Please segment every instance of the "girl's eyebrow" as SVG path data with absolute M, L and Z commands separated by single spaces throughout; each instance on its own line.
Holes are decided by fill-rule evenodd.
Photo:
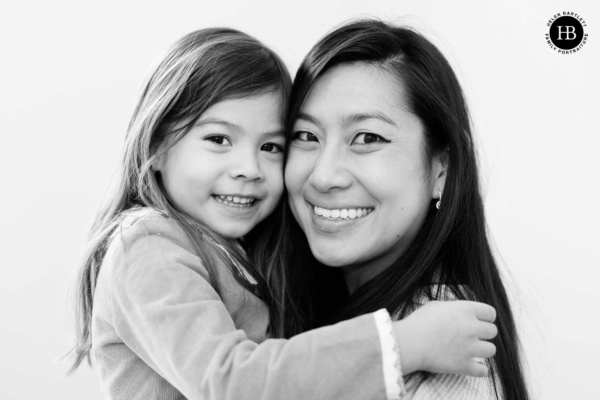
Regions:
M 194 127 L 197 127 L 210 124 L 223 126 L 237 133 L 243 132 L 243 128 L 240 126 L 225 120 L 214 118 L 206 118 L 197 121 L 194 125 Z M 266 138 L 270 138 L 274 137 L 285 136 L 285 131 L 283 127 L 267 132 L 260 135 Z
M 270 138 L 281 137 L 285 138 L 285 131 L 283 128 L 274 131 L 268 132 L 263 133 L 262 135 L 263 137 L 268 139 Z
M 220 125 L 232 130 L 240 132 L 243 129 L 239 126 L 230 122 L 224 120 L 212 118 L 207 118 L 199 120 L 193 125 L 196 127 L 209 124 Z

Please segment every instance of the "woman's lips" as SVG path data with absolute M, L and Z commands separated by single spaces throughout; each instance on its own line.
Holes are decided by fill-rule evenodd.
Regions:
M 326 208 L 317 206 L 313 206 L 313 214 L 327 219 L 334 220 L 352 220 L 356 219 L 363 218 L 369 215 L 374 209 L 370 207 L 350 208 Z

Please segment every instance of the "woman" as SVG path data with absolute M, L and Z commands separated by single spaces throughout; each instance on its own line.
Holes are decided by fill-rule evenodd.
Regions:
M 309 328 L 346 319 L 384 307 L 396 318 L 403 318 L 424 302 L 437 299 L 471 299 L 490 304 L 497 309 L 499 334 L 493 342 L 499 351 L 490 364 L 490 379 L 437 374 L 415 374 L 397 388 L 419 399 L 437 394 L 449 398 L 486 398 L 527 399 L 513 316 L 487 238 L 468 112 L 459 83 L 448 62 L 435 46 L 416 32 L 371 20 L 350 23 L 331 32 L 313 47 L 298 70 L 293 87 L 288 118 L 289 150 L 285 176 L 291 211 L 299 225 L 293 227 L 294 251 L 289 265 L 294 277 L 297 302 L 306 312 L 296 317 Z M 303 256 L 307 243 L 314 258 Z M 298 226 L 305 233 L 306 241 L 298 231 Z

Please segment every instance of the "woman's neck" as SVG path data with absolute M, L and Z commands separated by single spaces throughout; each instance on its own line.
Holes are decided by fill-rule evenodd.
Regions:
M 365 262 L 355 264 L 343 267 L 343 275 L 348 290 L 350 294 L 354 293 L 357 289 L 392 265 L 401 255 L 391 253 L 381 257 L 369 260 Z

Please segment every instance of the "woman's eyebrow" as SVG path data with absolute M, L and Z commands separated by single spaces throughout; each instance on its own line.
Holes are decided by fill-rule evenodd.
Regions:
M 397 127 L 397 124 L 389 117 L 385 114 L 381 112 L 374 111 L 372 112 L 367 112 L 355 113 L 347 115 L 342 118 L 342 125 L 345 127 L 370 119 L 374 119 L 382 121 L 386 123 Z M 299 120 L 304 120 L 313 124 L 317 126 L 322 129 L 323 127 L 319 120 L 307 113 L 299 112 L 296 119 Z
M 303 120 L 311 123 L 315 125 L 321 129 L 323 129 L 323 126 L 318 119 L 314 117 L 309 114 L 303 112 L 299 112 L 297 115 L 296 120 Z
M 367 120 L 372 119 L 376 119 L 397 127 L 397 124 L 389 117 L 383 113 L 379 112 L 366 112 L 362 113 L 355 113 L 347 115 L 342 118 L 342 124 L 344 127 Z

